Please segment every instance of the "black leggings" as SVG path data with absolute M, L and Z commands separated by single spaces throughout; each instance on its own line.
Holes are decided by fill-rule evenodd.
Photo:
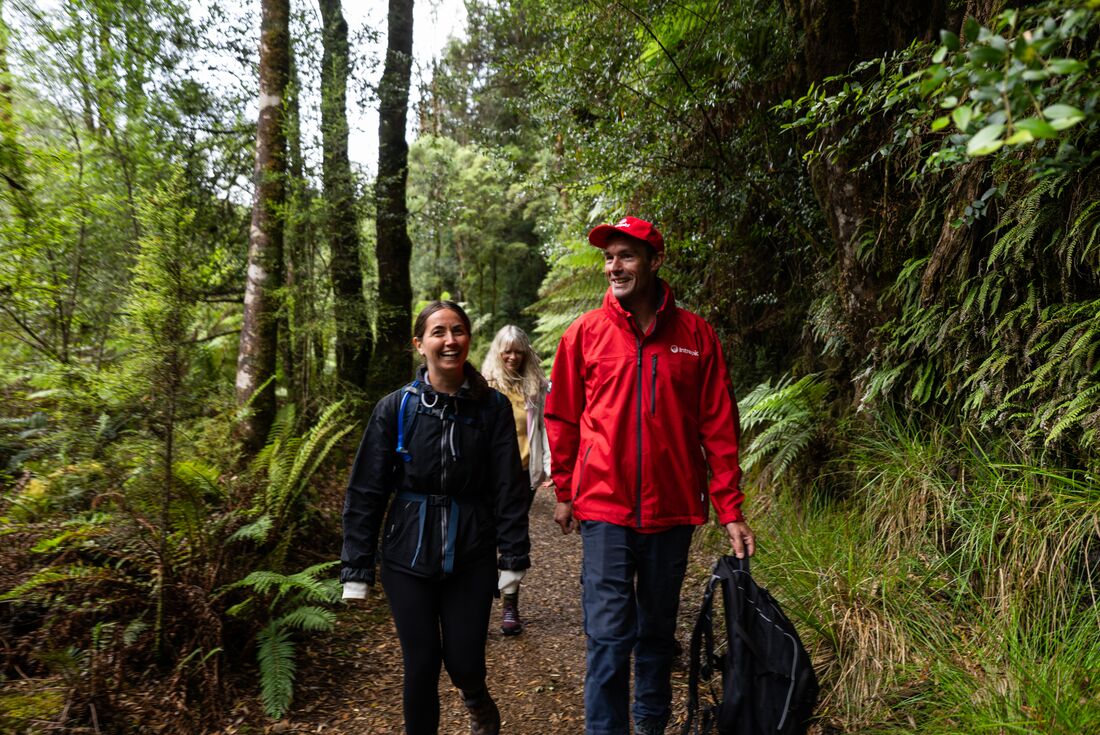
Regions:
M 427 579 L 388 569 L 382 564 L 381 581 L 388 599 L 402 649 L 404 665 L 404 688 L 403 703 L 406 735 L 437 735 L 440 709 L 438 690 L 441 663 L 445 665 L 453 684 L 465 693 L 476 694 L 484 690 L 486 674 L 485 651 L 489 620 L 497 578 L 494 558 L 490 558 L 457 571 L 446 579 Z

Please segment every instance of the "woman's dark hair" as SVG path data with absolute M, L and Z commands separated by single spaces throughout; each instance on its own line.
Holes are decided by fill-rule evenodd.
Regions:
M 456 313 L 462 321 L 468 332 L 472 332 L 471 322 L 467 314 L 459 304 L 453 301 L 447 300 L 437 300 L 429 302 L 419 313 L 414 323 L 414 335 L 418 340 L 422 340 L 426 329 L 426 322 L 431 315 L 442 310 L 450 310 Z

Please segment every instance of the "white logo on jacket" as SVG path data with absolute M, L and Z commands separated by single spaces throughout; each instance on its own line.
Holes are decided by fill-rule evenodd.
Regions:
M 692 350 L 688 348 L 679 346 L 674 344 L 670 348 L 671 352 L 674 353 L 687 354 L 695 357 L 699 357 L 699 352 Z

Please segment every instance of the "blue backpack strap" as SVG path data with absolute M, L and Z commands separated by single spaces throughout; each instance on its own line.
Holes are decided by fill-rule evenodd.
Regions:
M 404 389 L 398 414 L 398 431 L 396 451 L 406 463 L 412 460 L 406 445 L 406 423 L 410 430 L 416 414 L 417 406 L 413 405 L 411 418 L 406 419 L 407 409 L 410 397 L 415 395 L 419 404 L 420 384 L 419 380 L 414 380 L 411 384 L 407 385 Z

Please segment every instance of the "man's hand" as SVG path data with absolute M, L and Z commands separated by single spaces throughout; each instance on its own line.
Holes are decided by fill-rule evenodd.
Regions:
M 734 555 L 740 559 L 745 558 L 746 554 L 750 557 L 754 555 L 755 551 L 755 537 L 751 529 L 746 522 L 742 521 L 727 523 L 725 528 L 729 538 Z
M 568 534 L 576 530 L 577 524 L 572 513 L 572 505 L 570 501 L 562 502 L 559 501 L 555 506 L 554 515 L 554 520 L 561 528 L 563 534 Z

